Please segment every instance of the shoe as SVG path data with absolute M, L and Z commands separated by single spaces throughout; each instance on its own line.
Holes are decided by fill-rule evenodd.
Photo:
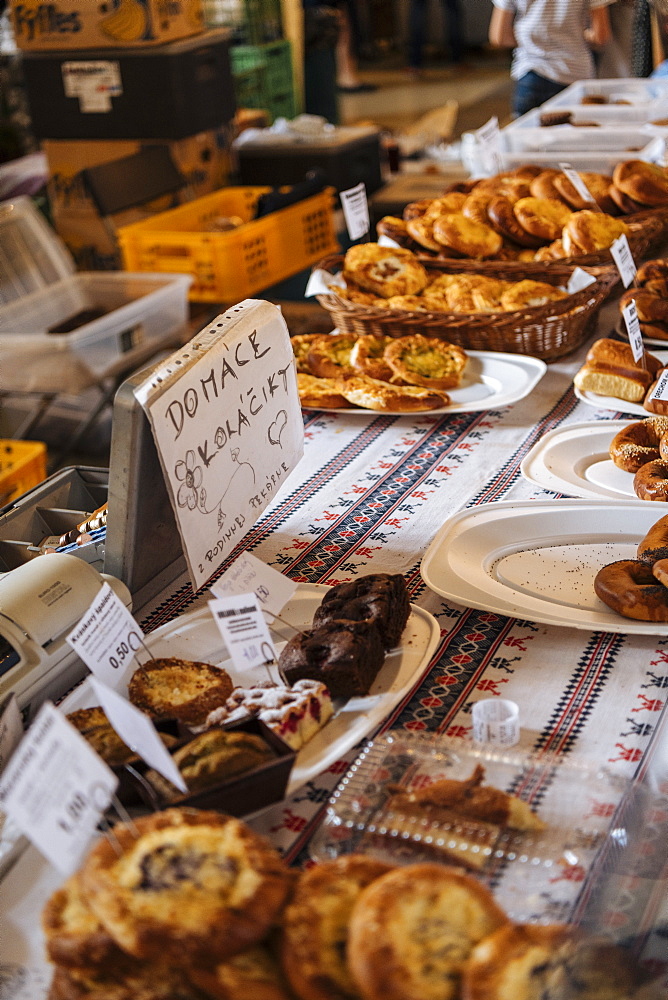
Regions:
M 340 93 L 352 94 L 373 92 L 377 90 L 377 86 L 369 83 L 358 83 L 360 84 L 346 86 L 342 85 L 337 85 L 337 91 Z

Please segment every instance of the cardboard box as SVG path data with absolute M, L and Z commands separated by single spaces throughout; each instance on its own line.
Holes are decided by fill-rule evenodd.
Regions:
M 46 3 L 33 0 L 10 0 L 10 15 L 17 48 L 28 51 L 120 47 L 137 48 L 162 44 L 201 33 L 205 27 L 201 0 L 107 0 L 101 4 L 98 0 L 52 0 Z
M 48 192 L 52 219 L 54 227 L 74 257 L 78 267 L 86 269 L 112 269 L 121 266 L 116 241 L 99 215 L 92 200 L 85 190 L 81 170 L 135 154 L 145 145 L 167 144 L 179 170 L 183 175 L 187 186 L 177 195 L 178 203 L 211 193 L 228 184 L 231 168 L 230 149 L 231 129 L 221 127 L 178 140 L 170 141 L 152 140 L 146 143 L 138 140 L 86 141 L 49 140 L 42 144 L 49 168 Z M 172 207 L 169 195 L 117 214 L 112 220 L 114 228 L 134 222 Z

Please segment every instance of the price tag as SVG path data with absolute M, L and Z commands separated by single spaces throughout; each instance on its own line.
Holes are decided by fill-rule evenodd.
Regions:
M 587 186 L 578 172 L 568 163 L 561 162 L 559 167 L 573 186 L 581 199 L 587 203 L 592 211 L 602 212 L 602 210 L 593 197 Z
M 0 780 L 0 805 L 43 855 L 65 875 L 71 874 L 80 864 L 103 814 L 110 804 L 118 783 L 114 774 L 77 731 L 51 703 L 47 702 L 40 709 L 33 723 L 13 755 Z
M 647 400 L 653 400 L 668 401 L 668 369 L 665 369 L 657 380 L 653 388 L 647 397 Z
M 16 696 L 12 692 L 0 707 L 0 774 L 2 774 L 10 758 L 23 737 L 23 726 Z
M 185 794 L 187 789 L 182 776 L 149 717 L 116 692 L 97 679 L 91 677 L 91 684 L 101 705 L 111 724 L 126 745 Z
M 143 632 L 133 617 L 109 585 L 105 583 L 92 603 L 77 625 L 66 637 L 66 641 L 94 674 L 115 690 L 123 687 L 138 665 L 134 660 L 135 654 L 142 646 Z
M 226 644 L 235 668 L 241 672 L 250 670 L 261 665 L 267 666 L 278 659 L 261 609 L 255 594 L 247 593 L 209 601 L 209 606 L 217 625 Z
M 633 257 L 626 235 L 622 233 L 613 243 L 610 248 L 614 260 L 621 277 L 624 286 L 627 287 L 633 282 L 636 272 L 636 266 Z
M 340 198 L 350 240 L 360 239 L 370 233 L 370 223 L 365 184 L 361 181 L 358 185 L 345 191 L 340 191 Z
M 495 115 L 474 133 L 482 163 L 483 172 L 493 174 L 500 172 L 502 168 L 501 159 L 501 143 L 498 119 Z
M 250 553 L 243 553 L 211 588 L 212 593 L 219 598 L 244 594 L 254 593 L 262 609 L 273 615 L 278 614 L 297 590 L 297 584 Z
M 644 352 L 644 347 L 636 306 L 635 300 L 631 299 L 623 309 L 622 311 L 633 356 L 635 361 L 638 362 L 642 359 Z
M 597 281 L 592 275 L 580 267 L 576 267 L 571 274 L 567 287 L 568 294 L 573 294 L 578 291 L 582 290 Z

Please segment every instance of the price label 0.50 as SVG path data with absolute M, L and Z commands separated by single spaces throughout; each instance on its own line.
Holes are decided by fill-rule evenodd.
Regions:
M 121 688 L 138 666 L 134 656 L 142 646 L 144 635 L 139 625 L 109 585 L 105 583 L 95 599 L 74 629 L 66 637 L 67 642 L 93 673 L 111 688 L 117 690 Z
M 43 705 L 25 736 L 13 754 L 0 779 L 0 806 L 45 857 L 65 875 L 71 874 L 79 865 L 100 820 L 113 798 L 118 782 L 114 774 L 77 731 L 50 702 Z

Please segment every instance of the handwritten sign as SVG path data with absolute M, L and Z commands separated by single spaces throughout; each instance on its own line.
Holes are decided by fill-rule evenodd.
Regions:
M 270 303 L 248 299 L 234 306 L 215 320 L 182 349 L 159 366 L 134 392 L 149 418 L 194 588 L 204 585 L 271 502 L 303 454 L 304 432 L 289 334 L 279 309 Z
M 117 778 L 87 742 L 51 703 L 46 702 L 41 708 L 27 733 L 15 751 L 0 780 L 0 805 L 43 855 L 65 875 L 71 874 L 78 866 L 91 841 L 101 817 L 110 804 L 118 783 Z
M 297 584 L 250 553 L 242 553 L 222 576 L 212 585 L 211 590 L 216 597 L 226 597 L 253 592 L 262 608 L 273 616 L 277 615 L 296 592 Z

